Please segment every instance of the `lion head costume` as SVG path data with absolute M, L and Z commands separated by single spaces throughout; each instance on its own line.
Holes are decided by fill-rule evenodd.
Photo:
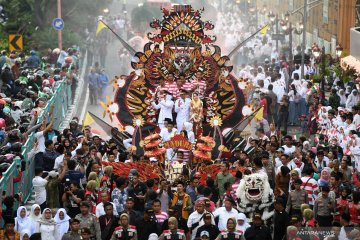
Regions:
M 265 221 L 269 221 L 274 213 L 274 195 L 269 183 L 268 178 L 266 174 L 255 173 L 250 175 L 245 175 L 241 181 L 237 190 L 236 195 L 239 201 L 238 204 L 238 209 L 246 215 L 250 222 L 254 212 L 262 212 L 262 219 Z

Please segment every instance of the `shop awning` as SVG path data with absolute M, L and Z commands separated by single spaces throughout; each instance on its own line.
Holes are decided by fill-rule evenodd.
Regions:
M 344 70 L 345 69 L 349 66 L 355 69 L 358 74 L 360 74 L 360 60 L 350 55 L 350 56 L 345 57 L 341 59 L 341 66 Z

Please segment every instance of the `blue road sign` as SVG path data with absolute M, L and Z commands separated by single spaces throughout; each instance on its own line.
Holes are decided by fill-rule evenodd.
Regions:
M 54 29 L 59 31 L 63 29 L 64 27 L 64 21 L 60 18 L 55 18 L 52 23 L 52 25 Z

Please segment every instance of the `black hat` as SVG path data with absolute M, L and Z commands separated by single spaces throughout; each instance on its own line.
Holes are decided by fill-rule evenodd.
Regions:
M 293 215 L 292 217 L 291 215 L 291 223 L 293 224 L 298 222 L 302 219 L 297 215 Z
M 211 218 L 212 214 L 211 216 L 211 213 L 208 212 L 204 214 L 203 218 Z
M 69 220 L 70 224 L 76 223 L 80 223 L 80 221 L 78 220 L 79 219 L 73 218 Z
M 169 118 L 165 118 L 164 121 L 168 122 L 168 123 L 173 121 Z
M 324 186 L 322 187 L 321 188 L 322 193 L 323 192 L 327 192 L 328 194 L 330 192 L 330 188 L 328 186 Z
M 89 228 L 85 227 L 81 229 L 81 233 L 83 234 L 84 233 L 91 234 L 91 232 Z
M 90 203 L 86 201 L 82 201 L 80 204 L 80 206 L 84 206 L 90 208 Z
M 283 198 L 279 197 L 277 198 L 276 199 L 275 204 L 282 204 L 280 205 L 285 206 L 285 202 Z
M 294 178 L 294 185 L 296 183 L 301 185 L 302 184 L 302 180 L 300 178 L 296 178 L 295 180 Z
M 231 202 L 233 206 L 236 206 L 236 203 L 234 199 L 230 197 L 227 198 L 223 201 L 227 201 Z
M 257 214 L 256 212 L 253 216 L 253 219 L 258 218 L 262 219 L 261 218 L 261 214 L 257 212 Z

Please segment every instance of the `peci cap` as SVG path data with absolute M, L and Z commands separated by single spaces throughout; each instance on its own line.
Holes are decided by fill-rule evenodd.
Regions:
M 255 213 L 253 217 L 253 219 L 257 219 L 255 218 L 261 219 L 261 214 L 259 213 Z

